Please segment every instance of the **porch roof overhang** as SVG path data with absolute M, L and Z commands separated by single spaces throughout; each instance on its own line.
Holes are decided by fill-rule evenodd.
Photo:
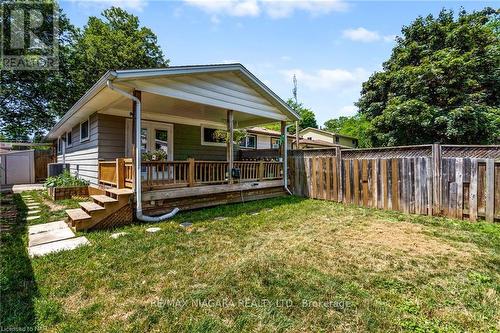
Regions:
M 131 110 L 131 101 L 108 88 L 106 84 L 109 79 L 117 86 L 130 92 L 136 90 L 141 91 L 143 115 L 155 116 L 168 114 L 174 123 L 179 118 L 197 119 L 208 124 L 225 124 L 226 110 L 234 110 L 235 127 L 245 127 L 280 121 L 294 121 L 300 119 L 297 113 L 241 64 L 231 64 L 188 66 L 182 66 L 154 69 L 108 71 L 58 122 L 46 136 L 47 141 L 55 139 L 96 112 L 128 116 Z

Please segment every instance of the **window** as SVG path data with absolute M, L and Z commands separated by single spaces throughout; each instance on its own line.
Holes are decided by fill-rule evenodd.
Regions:
M 280 146 L 280 139 L 278 138 L 272 137 L 271 140 L 271 148 L 274 149 L 278 149 Z
M 254 135 L 247 135 L 246 137 L 242 139 L 239 146 L 242 148 L 251 148 L 255 149 L 256 147 L 256 143 L 257 137 Z
M 87 120 L 81 123 L 80 124 L 80 141 L 85 141 L 89 139 L 89 121 L 87 118 Z
M 66 133 L 66 145 L 67 147 L 71 147 L 72 145 L 72 132 L 70 131 Z
M 352 139 L 352 143 L 356 148 L 358 146 L 358 142 L 355 138 L 353 141 Z
M 335 142 L 338 143 L 339 143 L 340 139 L 339 136 L 335 136 Z
M 58 154 L 62 154 L 62 145 L 63 141 L 61 137 L 60 136 L 57 140 L 57 152 Z
M 168 131 L 166 130 L 159 129 L 155 129 L 155 150 L 162 150 L 166 152 L 168 155 Z
M 215 136 L 216 131 L 221 130 L 216 128 L 211 128 L 202 126 L 201 129 L 201 144 L 204 145 L 225 146 L 226 144 L 224 139 L 218 138 Z

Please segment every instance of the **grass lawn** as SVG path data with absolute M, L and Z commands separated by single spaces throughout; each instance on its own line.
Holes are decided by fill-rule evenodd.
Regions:
M 496 332 L 500 330 L 500 225 L 407 215 L 328 202 L 290 197 L 225 206 L 178 214 L 173 220 L 156 224 L 138 224 L 113 230 L 86 233 L 91 246 L 29 260 L 26 254 L 25 208 L 19 195 L 14 197 L 20 211 L 14 228 L 2 233 L 1 259 L 2 327 L 37 326 L 43 330 L 58 332 L 156 332 L 284 332 L 381 331 L 455 332 L 470 331 Z M 60 209 L 43 206 L 42 223 L 63 217 Z M 153 234 L 146 233 L 145 228 L 158 225 L 162 230 Z M 117 240 L 110 238 L 111 232 L 127 232 Z M 192 228 L 179 227 L 180 222 L 193 222 Z M 44 199 L 39 192 L 31 192 L 38 202 Z M 76 201 L 67 201 L 66 206 L 78 205 Z

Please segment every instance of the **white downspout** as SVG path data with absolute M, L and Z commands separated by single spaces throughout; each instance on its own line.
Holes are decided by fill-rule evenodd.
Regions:
M 142 212 L 142 191 L 141 168 L 141 144 L 140 146 L 141 138 L 141 101 L 136 97 L 121 89 L 113 86 L 111 80 L 107 80 L 107 85 L 110 89 L 119 93 L 134 101 L 135 103 L 135 143 L 136 141 L 135 149 L 135 180 L 136 202 L 136 213 L 137 219 L 147 222 L 158 222 L 173 217 L 179 210 L 178 208 L 174 208 L 171 212 L 160 216 L 145 216 Z
M 284 174 L 283 172 L 284 180 L 284 187 L 287 192 L 291 195 L 293 195 L 291 191 L 288 188 L 288 164 L 287 159 L 288 155 L 287 153 L 288 149 L 287 144 L 287 134 L 288 128 L 292 125 L 287 125 L 285 126 L 284 137 Z

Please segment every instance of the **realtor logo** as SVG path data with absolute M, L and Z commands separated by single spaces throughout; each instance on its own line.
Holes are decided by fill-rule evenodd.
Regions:
M 59 21 L 58 10 L 54 3 L 32 2 L 3 2 L 0 7 L 1 15 L 1 70 L 58 70 L 58 40 L 59 32 L 58 25 Z

